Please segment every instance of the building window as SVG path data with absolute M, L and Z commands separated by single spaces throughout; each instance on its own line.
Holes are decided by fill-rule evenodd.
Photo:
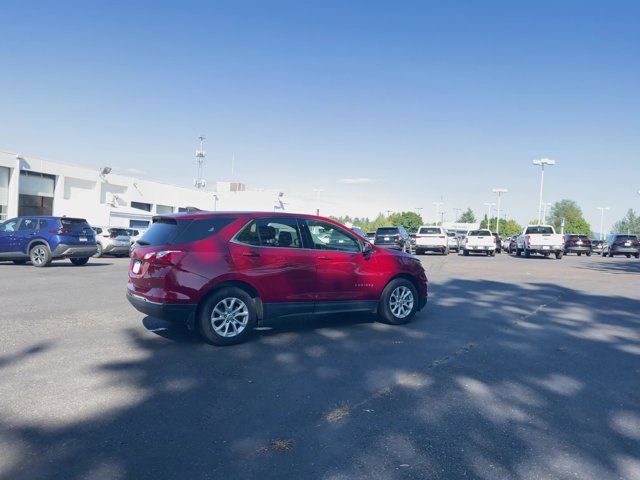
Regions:
M 130 219 L 129 222 L 129 226 L 130 228 L 143 229 L 147 229 L 149 226 L 149 221 L 141 220 L 134 220 Z
M 169 214 L 174 212 L 173 207 L 164 205 L 157 204 L 159 205 L 156 205 L 156 212 L 159 214 Z
M 8 193 L 10 173 L 10 169 L 5 167 L 0 167 L 0 221 L 6 220 L 8 207 Z
M 188 209 L 185 207 L 179 207 L 178 209 L 178 213 L 184 213 L 188 212 Z
M 149 212 L 151 212 L 152 205 L 147 203 L 137 202 L 132 201 L 131 203 L 131 207 Z
M 55 176 L 29 171 L 20 171 L 19 190 L 18 216 L 34 216 L 38 215 L 49 216 L 53 214 L 53 201 L 55 180 Z

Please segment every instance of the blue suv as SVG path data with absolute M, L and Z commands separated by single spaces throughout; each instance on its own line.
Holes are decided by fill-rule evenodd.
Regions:
M 84 265 L 97 250 L 94 231 L 84 219 L 63 217 L 35 216 L 25 216 L 8 220 L 0 224 L 0 261 L 9 260 L 17 264 L 23 264 L 30 260 L 34 267 L 43 267 L 49 265 L 53 259 L 64 258 L 69 258 L 74 265 Z

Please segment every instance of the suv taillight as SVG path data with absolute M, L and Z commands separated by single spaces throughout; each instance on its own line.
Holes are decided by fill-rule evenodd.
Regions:
M 60 228 L 58 229 L 50 230 L 50 233 L 58 235 L 63 235 L 71 233 L 71 230 L 67 228 Z
M 185 256 L 186 252 L 183 250 L 161 250 L 163 251 L 151 252 L 144 255 L 143 259 L 148 262 L 152 264 L 159 265 L 177 265 L 181 259 Z
M 527 244 L 530 244 L 530 237 L 531 239 L 530 235 L 527 235 L 525 236 Z

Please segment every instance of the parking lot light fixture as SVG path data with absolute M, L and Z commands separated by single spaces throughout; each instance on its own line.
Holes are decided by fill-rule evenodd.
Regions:
M 483 205 L 488 207 L 487 210 L 487 229 L 489 226 L 489 224 L 491 216 L 492 207 L 496 205 L 496 203 L 492 202 L 491 203 L 487 202 L 486 201 Z
M 541 177 L 539 197 L 539 208 L 538 223 L 541 224 L 542 222 L 542 203 L 544 178 L 544 174 L 545 166 L 550 166 L 555 165 L 556 161 L 551 159 L 545 158 L 533 160 L 533 164 L 541 167 Z
M 501 199 L 501 195 L 508 192 L 509 191 L 505 188 L 493 188 L 492 191 L 498 195 L 497 209 L 496 226 L 496 231 L 495 233 L 499 235 L 499 225 L 500 217 Z
M 603 226 L 604 212 L 606 210 L 610 210 L 610 207 L 602 207 L 598 206 L 597 209 L 600 210 L 601 214 L 600 231 L 600 240 L 604 240 Z M 638 193 L 640 194 L 640 190 Z

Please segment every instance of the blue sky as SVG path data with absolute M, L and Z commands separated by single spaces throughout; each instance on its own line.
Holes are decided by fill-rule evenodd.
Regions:
M 208 136 L 206 176 L 210 182 L 229 179 L 232 154 L 236 156 L 236 178 L 253 187 L 280 187 L 296 195 L 312 197 L 317 187 L 327 199 L 344 202 L 345 214 L 372 215 L 381 210 L 409 210 L 420 206 L 427 220 L 436 216 L 432 202 L 443 199 L 449 220 L 454 207 L 471 207 L 480 214 L 484 202 L 495 200 L 491 187 L 508 187 L 503 204 L 507 214 L 522 222 L 536 217 L 539 173 L 531 164 L 533 158 L 549 157 L 558 161 L 546 177 L 545 200 L 551 202 L 564 198 L 576 199 L 595 230 L 599 225 L 598 204 L 612 207 L 606 225 L 621 217 L 629 207 L 640 208 L 640 24 L 640 2 L 456 2 L 292 1 L 174 2 L 2 2 L 3 33 L 0 43 L 3 73 L 0 77 L 0 148 L 71 163 L 138 170 L 155 179 L 190 185 L 196 171 L 193 156 L 198 133 Z M 343 183 L 343 179 L 361 179 L 360 183 Z

